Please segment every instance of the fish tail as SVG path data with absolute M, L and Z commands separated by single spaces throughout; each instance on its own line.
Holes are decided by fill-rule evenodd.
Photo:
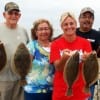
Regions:
M 84 89 L 85 94 L 86 93 L 90 93 L 90 88 L 86 86 Z
M 22 86 L 26 85 L 27 83 L 25 79 L 20 79 L 19 81 L 19 85 Z
M 70 88 L 69 87 L 67 93 L 66 91 L 66 96 L 71 96 L 72 94 L 72 89 Z

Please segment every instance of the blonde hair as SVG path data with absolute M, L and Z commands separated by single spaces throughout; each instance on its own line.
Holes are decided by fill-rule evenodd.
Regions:
M 76 21 L 76 19 L 74 13 L 70 12 L 66 12 L 62 14 L 60 20 L 61 25 L 67 17 L 70 17 Z

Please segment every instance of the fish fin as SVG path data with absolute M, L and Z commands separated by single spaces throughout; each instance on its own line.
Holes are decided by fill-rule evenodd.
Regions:
M 84 89 L 85 94 L 86 93 L 89 93 L 90 95 L 90 90 L 89 86 L 86 86 Z

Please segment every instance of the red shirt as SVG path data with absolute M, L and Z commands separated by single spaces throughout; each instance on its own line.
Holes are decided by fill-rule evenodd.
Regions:
M 79 70 L 79 74 L 78 78 L 74 83 L 72 87 L 73 95 L 74 96 L 65 96 L 66 91 L 68 90 L 68 86 L 67 83 L 64 82 L 63 77 L 63 72 L 61 71 L 57 71 L 55 72 L 54 83 L 54 87 L 53 94 L 52 98 L 54 98 L 51 100 L 85 100 L 89 95 L 90 97 L 90 94 L 86 94 L 83 90 L 85 85 L 85 81 L 83 80 L 82 71 L 82 67 L 80 63 Z M 60 37 L 60 38 L 52 42 L 51 48 L 50 61 L 52 63 L 61 58 L 61 54 L 64 49 L 77 50 L 82 50 L 84 53 L 84 51 L 89 52 L 91 51 L 91 46 L 89 42 L 85 39 L 81 37 L 77 36 L 76 40 L 74 40 L 74 41 L 70 43 L 67 41 L 66 41 L 64 37 Z

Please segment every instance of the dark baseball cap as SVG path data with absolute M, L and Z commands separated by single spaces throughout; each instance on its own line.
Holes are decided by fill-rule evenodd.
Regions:
M 7 11 L 8 12 L 13 10 L 20 11 L 19 7 L 16 3 L 12 2 L 8 2 L 5 6 L 5 11 Z

